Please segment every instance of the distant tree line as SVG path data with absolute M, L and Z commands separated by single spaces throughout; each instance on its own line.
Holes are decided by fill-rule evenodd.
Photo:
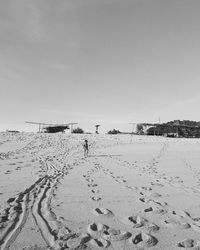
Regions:
M 82 128 L 78 127 L 74 129 L 73 129 L 72 133 L 77 134 L 83 134 L 84 132 L 84 130 Z
M 122 133 L 118 130 L 115 129 L 108 131 L 108 134 L 118 134 Z
M 171 121 L 166 123 L 155 125 L 157 126 L 152 127 L 147 130 L 147 135 L 162 135 L 171 136 L 175 135 L 181 137 L 187 137 L 200 138 L 200 122 L 185 120 L 182 121 L 178 120 L 174 120 L 176 121 Z

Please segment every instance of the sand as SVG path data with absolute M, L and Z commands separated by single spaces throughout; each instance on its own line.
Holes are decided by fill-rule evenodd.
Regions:
M 159 137 L 128 135 L 78 135 L 21 133 L 17 134 L 5 133 L 0 133 L 0 249 L 22 250 L 45 249 L 113 249 L 117 250 L 128 249 L 153 249 L 158 250 L 191 249 L 200 250 L 200 139 L 178 139 Z M 89 157 L 84 158 L 82 144 L 87 137 L 90 147 Z

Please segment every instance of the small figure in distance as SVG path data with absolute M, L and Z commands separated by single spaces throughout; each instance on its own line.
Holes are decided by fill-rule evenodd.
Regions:
M 83 145 L 84 151 L 84 157 L 87 157 L 88 155 L 89 149 L 88 145 L 88 141 L 86 140 L 85 140 Z

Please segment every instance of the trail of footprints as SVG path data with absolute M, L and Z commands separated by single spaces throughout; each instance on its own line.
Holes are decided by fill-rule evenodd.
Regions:
M 115 160 L 121 165 L 122 164 L 130 169 L 138 170 L 137 171 L 141 174 L 139 175 L 146 174 L 151 175 L 154 177 L 155 181 L 151 183 L 152 187 L 153 185 L 162 186 L 167 183 L 168 184 L 173 186 L 178 187 L 178 186 L 182 188 L 183 186 L 183 180 L 180 179 L 180 177 L 170 177 L 163 173 L 164 174 L 159 173 L 158 169 L 159 163 L 160 160 L 165 153 L 167 149 L 168 145 L 164 143 L 162 147 L 157 156 L 154 157 L 147 165 L 142 167 L 137 164 L 137 160 L 133 163 L 131 163 L 127 161 L 122 161 L 122 160 L 115 157 L 115 158 L 112 159 Z
M 155 192 L 153 196 L 154 197 L 149 197 L 144 193 L 146 192 L 141 192 L 139 197 L 137 201 L 143 203 L 147 205 L 145 209 L 141 212 L 144 214 L 150 213 L 154 213 L 154 216 L 157 216 L 160 220 L 161 225 L 165 227 L 176 227 L 182 230 L 192 229 L 193 230 L 197 232 L 200 232 L 200 218 L 192 218 L 188 212 L 180 210 L 175 210 L 170 208 L 167 203 L 160 200 L 159 199 L 160 195 L 159 194 L 155 195 Z M 188 248 L 186 249 L 190 248 L 194 249 L 193 247 L 197 247 L 196 249 L 200 249 L 200 243 L 198 240 L 190 239 L 186 239 L 182 241 L 184 242 L 179 242 L 176 247 Z
M 159 228 L 156 224 L 148 222 L 147 220 L 141 217 L 137 216 L 128 216 L 119 220 L 123 224 L 130 226 L 131 232 L 120 230 L 101 223 L 92 223 L 88 225 L 87 231 L 91 238 L 89 241 L 90 245 L 91 245 L 97 248 L 106 248 L 114 242 L 123 241 L 128 241 L 127 243 L 131 245 L 132 244 L 138 247 L 143 247 L 147 248 L 156 245 L 158 241 L 152 234 L 159 230 Z M 91 177 L 91 175 L 101 170 L 106 174 L 111 175 L 114 180 L 118 183 L 124 183 L 126 182 L 123 177 L 117 176 L 115 177 L 112 172 L 109 171 L 109 169 L 103 169 L 101 165 L 96 163 L 93 169 L 87 172 L 87 174 L 83 176 L 88 184 L 87 184 L 93 194 L 98 194 L 101 192 L 97 188 L 98 186 Z M 116 215 L 110 210 L 106 208 L 102 207 L 95 207 L 91 212 L 100 219 L 104 218 L 112 220 Z M 93 201 L 100 201 L 102 198 L 96 195 L 89 198 Z M 132 231 L 135 229 L 137 231 Z
M 137 246 L 146 248 L 151 247 L 157 244 L 158 240 L 155 233 L 160 230 L 160 225 L 163 227 L 178 227 L 182 230 L 192 229 L 197 232 L 200 232 L 200 218 L 193 218 L 185 211 L 174 210 L 169 207 L 167 203 L 160 200 L 161 194 L 153 192 L 153 186 L 157 184 L 151 183 L 150 187 L 137 187 L 128 185 L 126 180 L 121 176 L 115 176 L 113 172 L 108 169 L 104 169 L 100 164 L 94 164 L 96 165 L 93 170 L 89 171 L 86 175 L 83 176 L 88 183 L 88 187 L 91 188 L 91 193 L 99 194 L 99 190 L 97 189 L 97 185 L 91 177 L 91 175 L 100 170 L 104 172 L 104 174 L 109 176 L 115 180 L 119 184 L 126 183 L 125 188 L 136 191 L 139 195 L 137 201 L 147 205 L 142 212 L 140 211 L 141 215 L 135 214 L 120 219 L 120 222 L 131 227 L 131 232 L 127 232 L 116 229 L 100 223 L 93 223 L 88 226 L 88 232 L 93 238 L 89 241 L 96 247 L 106 248 L 114 241 L 130 240 L 128 242 Z M 177 247 L 196 250 L 200 249 L 200 241 L 196 239 L 186 239 L 177 243 Z M 116 216 L 111 210 L 101 207 L 97 207 L 92 210 L 92 213 L 102 219 L 102 217 L 111 219 Z M 145 217 L 146 213 L 152 213 L 160 219 L 160 224 L 159 226 L 153 222 L 148 221 Z M 102 198 L 100 196 L 92 196 L 91 200 L 99 202 Z
M 92 174 L 100 170 L 98 168 L 97 166 L 96 168 L 89 171 L 88 171 L 86 175 L 83 175 L 83 176 L 85 179 L 87 183 L 88 188 L 89 188 L 91 193 L 90 200 L 95 201 L 100 201 L 102 199 L 99 195 L 99 191 L 100 192 L 98 188 L 98 186 L 91 177 Z
M 194 186 L 192 187 L 183 186 L 183 187 L 185 191 L 189 191 L 194 193 L 199 196 L 200 196 L 200 172 L 198 168 L 195 168 L 190 165 L 187 161 L 186 159 L 181 160 L 183 161 L 183 162 L 188 168 L 192 173 L 193 175 L 193 177 L 196 183 L 196 186 L 192 185 Z
M 168 147 L 168 146 L 165 142 L 162 147 L 157 156 L 154 157 L 146 166 L 142 167 L 138 166 L 137 162 L 133 163 L 131 163 L 127 161 L 121 161 L 120 159 L 116 159 L 114 160 L 118 160 L 120 164 L 122 164 L 126 166 L 130 169 L 138 170 L 140 174 L 149 174 L 154 176 L 155 182 L 151 182 L 152 187 L 153 185 L 162 186 L 167 183 L 167 184 L 178 187 L 178 186 L 183 187 L 183 180 L 180 179 L 180 177 L 170 177 L 165 175 L 167 174 L 160 174 L 158 170 L 159 162 L 162 157 L 165 153 Z

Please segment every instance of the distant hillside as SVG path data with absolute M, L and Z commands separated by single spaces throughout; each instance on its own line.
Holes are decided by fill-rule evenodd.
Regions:
M 200 122 L 187 120 L 182 120 L 184 121 L 178 120 L 173 120 L 175 121 L 171 121 L 164 124 L 169 125 L 174 125 L 187 126 L 196 127 L 200 127 Z
M 200 138 L 200 122 L 193 121 L 187 120 L 179 121 L 181 120 L 176 120 L 161 124 L 159 124 L 155 125 L 155 126 L 148 129 L 147 132 L 148 135 L 161 135 L 173 137 L 185 137 Z

